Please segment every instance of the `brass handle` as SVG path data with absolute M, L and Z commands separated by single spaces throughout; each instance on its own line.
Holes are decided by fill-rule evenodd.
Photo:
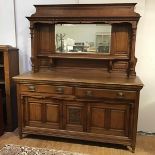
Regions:
M 123 92 L 119 92 L 118 91 L 117 96 L 121 98 L 124 97 L 124 93 Z
M 91 97 L 92 95 L 92 91 L 91 90 L 87 90 L 86 92 L 86 96 Z
M 56 92 L 60 94 L 64 93 L 64 88 L 62 87 L 57 87 L 56 90 Z
M 28 90 L 34 92 L 35 90 L 35 86 L 34 85 L 30 85 L 29 87 L 28 85 Z

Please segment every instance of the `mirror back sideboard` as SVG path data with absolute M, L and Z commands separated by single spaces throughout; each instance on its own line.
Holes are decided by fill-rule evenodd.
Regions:
M 31 134 L 48 135 L 69 138 L 93 141 L 111 143 L 122 144 L 127 146 L 131 146 L 133 153 L 135 149 L 139 100 L 140 91 L 143 86 L 142 82 L 136 75 L 135 68 L 137 60 L 135 57 L 135 46 L 137 25 L 140 15 L 134 12 L 135 3 L 126 4 L 79 4 L 51 5 L 35 5 L 36 11 L 31 17 L 27 17 L 30 22 L 31 42 L 31 51 L 32 71 L 15 77 L 14 78 L 17 84 L 18 107 L 19 111 L 19 134 L 22 139 L 22 134 Z M 91 53 L 88 49 L 92 44 L 97 49 L 92 40 L 88 41 L 75 41 L 71 38 L 64 38 L 66 34 L 55 33 L 56 25 L 63 25 L 67 24 L 71 26 L 76 25 L 90 25 L 111 25 L 111 31 L 109 53 L 106 55 L 103 51 L 105 47 L 102 41 L 100 42 L 102 45 L 101 49 L 94 53 L 91 48 Z M 60 40 L 58 49 L 56 39 Z M 65 51 L 66 47 L 71 49 L 67 52 Z M 69 41 L 68 46 L 63 43 Z M 101 33 L 97 30 L 96 35 Z M 73 32 L 76 34 L 77 29 Z

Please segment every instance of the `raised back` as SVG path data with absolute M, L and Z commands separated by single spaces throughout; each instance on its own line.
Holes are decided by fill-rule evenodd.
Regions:
M 140 15 L 134 12 L 134 8 L 137 3 L 125 3 L 121 4 L 76 4 L 54 5 L 35 5 L 36 9 L 36 13 L 30 17 L 26 17 L 30 20 L 30 26 L 32 42 L 32 58 L 31 56 L 32 64 L 32 68 L 35 73 L 41 70 L 47 70 L 55 68 L 68 68 L 73 69 L 77 68 L 84 69 L 88 69 L 101 70 L 106 74 L 132 76 L 136 76 L 135 67 L 137 59 L 135 57 L 135 45 L 136 35 L 137 23 L 140 17 Z M 112 24 L 111 40 L 110 55 L 99 54 L 81 53 L 56 53 L 55 40 L 55 24 Z

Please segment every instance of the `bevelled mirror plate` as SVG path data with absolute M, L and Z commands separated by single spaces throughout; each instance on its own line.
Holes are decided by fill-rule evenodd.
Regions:
M 111 25 L 107 24 L 56 24 L 55 27 L 55 42 L 56 52 L 71 53 L 93 53 L 98 54 L 96 53 L 105 54 L 110 54 L 111 40 Z

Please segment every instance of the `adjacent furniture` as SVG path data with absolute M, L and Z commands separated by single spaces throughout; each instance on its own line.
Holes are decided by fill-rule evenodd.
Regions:
M 141 15 L 134 12 L 135 3 L 126 4 L 96 4 L 44 5 L 35 5 L 36 13 L 29 17 L 31 34 L 32 55 L 31 59 L 32 63 L 32 71 L 15 77 L 14 78 L 17 84 L 18 109 L 19 131 L 20 139 L 25 134 L 49 135 L 61 137 L 102 142 L 121 144 L 131 147 L 133 152 L 135 151 L 139 100 L 139 95 L 143 85 L 140 79 L 136 76 L 135 67 L 137 59 L 135 57 L 135 44 L 137 23 Z M 111 41 L 101 44 L 106 46 L 105 54 L 100 48 L 100 52 L 95 51 L 95 43 L 92 43 L 91 36 L 87 37 L 88 40 L 84 40 L 85 36 L 78 37 L 81 41 L 75 37 L 85 33 L 75 31 L 81 29 L 74 29 L 71 34 L 55 34 L 56 25 L 63 26 L 78 26 L 87 27 L 85 31 L 95 26 L 95 34 L 102 34 L 101 29 L 96 31 L 97 27 L 105 25 L 104 30 L 111 29 L 110 38 L 108 32 L 108 37 Z M 76 42 L 83 42 L 89 46 L 93 45 L 94 51 L 90 52 L 78 50 L 66 52 L 63 44 L 67 39 Z M 55 36 L 61 36 L 60 39 L 55 41 Z M 69 38 L 75 34 L 74 39 Z M 106 47 L 110 45 L 110 49 Z M 58 48 L 55 48 L 57 43 Z M 67 35 L 69 36 L 66 40 Z
M 4 131 L 4 127 L 3 114 L 3 107 L 2 98 L 1 89 L 0 92 L 0 137 L 2 135 Z
M 18 49 L 7 45 L 0 45 L 0 87 L 2 95 L 3 113 L 5 129 L 7 131 L 13 131 L 17 126 L 17 111 L 16 94 L 16 87 L 15 83 L 12 79 L 12 77 L 18 75 L 19 73 L 19 64 Z

